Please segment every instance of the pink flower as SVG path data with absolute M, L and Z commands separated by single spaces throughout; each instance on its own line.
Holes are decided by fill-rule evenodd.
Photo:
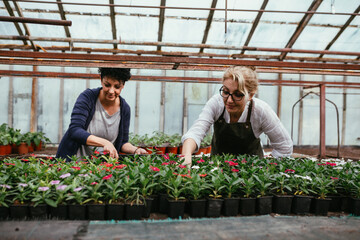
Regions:
M 231 171 L 235 172 L 239 172 L 239 169 L 231 169 Z
M 286 168 L 285 173 L 294 173 L 296 171 L 291 169 L 287 169 Z
M 105 176 L 101 179 L 106 180 L 107 180 L 111 178 L 112 176 L 112 174 Z
M 335 166 L 336 166 L 336 163 L 334 163 L 326 162 L 326 165 Z
M 27 187 L 29 185 L 25 183 L 19 183 L 19 186 L 23 187 Z
M 8 185 L 4 184 L 1 184 L 0 187 L 7 188 L 7 189 L 11 189 L 12 187 Z
M 79 167 L 71 167 L 76 170 L 81 170 L 81 168 Z
M 268 164 L 276 165 L 277 166 L 279 164 L 275 163 L 270 163 Z
M 245 158 L 240 162 L 243 163 L 247 163 L 247 160 L 246 162 Z
M 56 185 L 60 183 L 60 180 L 54 180 L 49 183 L 52 185 Z
M 152 171 L 156 171 L 156 172 L 160 171 L 160 169 L 156 167 L 150 166 L 150 167 Z
M 65 188 L 69 185 L 60 185 L 56 187 L 56 190 L 65 190 Z
M 160 165 L 169 165 L 171 163 L 165 162 L 164 162 Z
M 91 185 L 95 185 L 99 183 L 96 182 L 92 182 Z
M 186 166 L 184 165 L 179 165 L 179 168 L 186 168 Z
M 169 156 L 168 153 L 165 155 L 163 155 L 164 159 L 169 160 Z
M 74 189 L 74 192 L 78 192 L 84 188 L 82 187 L 78 187 Z
M 232 162 L 234 161 L 229 161 L 229 166 L 237 166 L 239 164 L 234 162 Z
M 206 177 L 208 175 L 206 174 L 199 174 L 200 177 Z
M 62 175 L 59 177 L 63 179 L 69 177 L 71 174 L 70 173 L 67 173 Z
M 38 190 L 41 191 L 45 191 L 49 190 L 49 187 L 39 187 Z
M 331 176 L 330 179 L 334 180 L 338 180 L 340 178 L 334 177 Z

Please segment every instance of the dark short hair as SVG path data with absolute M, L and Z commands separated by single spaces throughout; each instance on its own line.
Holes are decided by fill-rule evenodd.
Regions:
M 99 68 L 98 71 L 101 77 L 101 81 L 104 77 L 110 77 L 115 79 L 119 81 L 120 82 L 124 83 L 130 79 L 131 77 L 130 69 L 128 68 Z

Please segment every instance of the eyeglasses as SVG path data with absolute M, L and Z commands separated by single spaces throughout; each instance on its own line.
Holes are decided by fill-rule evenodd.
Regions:
M 245 95 L 243 93 L 239 92 L 230 93 L 229 91 L 222 89 L 225 87 L 223 86 L 219 89 L 220 95 L 224 98 L 229 98 L 227 97 L 231 96 L 233 101 L 241 101 Z

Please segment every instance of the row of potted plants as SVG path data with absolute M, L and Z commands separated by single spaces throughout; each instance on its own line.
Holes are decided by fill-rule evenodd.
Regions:
M 360 216 L 360 165 L 356 162 L 335 160 L 331 161 L 317 161 L 309 159 L 297 159 L 287 158 L 281 159 L 252 157 L 243 155 L 237 156 L 230 155 L 194 157 L 191 169 L 181 165 L 180 157 L 173 154 L 140 156 L 136 155 L 124 156 L 119 160 L 96 154 L 82 159 L 74 157 L 72 162 L 66 163 L 61 159 L 41 159 L 34 156 L 27 159 L 8 158 L 2 161 L 0 167 L 0 214 L 1 218 L 47 217 L 50 211 L 52 216 L 59 218 L 80 219 L 138 219 L 149 216 L 150 212 L 164 213 L 173 218 L 184 216 L 186 203 L 191 217 L 210 217 L 261 214 L 275 213 L 286 214 L 292 213 L 303 214 L 311 212 L 321 215 L 326 215 L 330 204 L 334 205 L 332 211 L 347 211 Z M 26 209 L 24 214 L 19 213 L 21 208 Z
M 26 154 L 30 152 L 38 151 L 42 148 L 42 143 L 51 141 L 46 137 L 44 133 L 40 131 L 38 132 L 29 132 L 22 134 L 19 129 L 15 129 L 10 127 L 4 122 L 0 127 L 0 155 L 8 155 L 13 153 L 20 154 Z
M 136 146 L 144 148 L 150 153 L 164 154 L 167 153 L 181 154 L 182 147 L 181 138 L 180 134 L 174 134 L 170 135 L 159 131 L 155 131 L 152 135 L 146 134 L 142 135 L 131 133 L 129 135 L 129 142 Z M 202 154 L 206 154 L 211 152 L 211 145 L 212 135 L 206 135 L 201 143 L 199 150 L 194 154 L 198 155 Z

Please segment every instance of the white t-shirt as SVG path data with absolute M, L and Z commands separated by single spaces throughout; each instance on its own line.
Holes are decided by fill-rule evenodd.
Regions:
M 253 97 L 253 108 L 250 120 L 255 137 L 258 138 L 264 132 L 269 138 L 273 148 L 272 155 L 275 157 L 286 157 L 291 155 L 293 150 L 293 144 L 289 134 L 275 113 L 267 103 L 257 98 Z M 182 142 L 191 137 L 196 143 L 198 149 L 202 140 L 211 126 L 222 114 L 224 107 L 223 98 L 218 94 L 216 94 L 208 101 L 200 114 L 198 118 L 188 131 L 182 138 Z M 248 113 L 249 101 L 246 105 L 244 110 L 238 121 L 239 123 L 246 122 L 246 118 Z M 228 124 L 230 121 L 230 116 L 226 109 L 224 113 L 224 119 Z

